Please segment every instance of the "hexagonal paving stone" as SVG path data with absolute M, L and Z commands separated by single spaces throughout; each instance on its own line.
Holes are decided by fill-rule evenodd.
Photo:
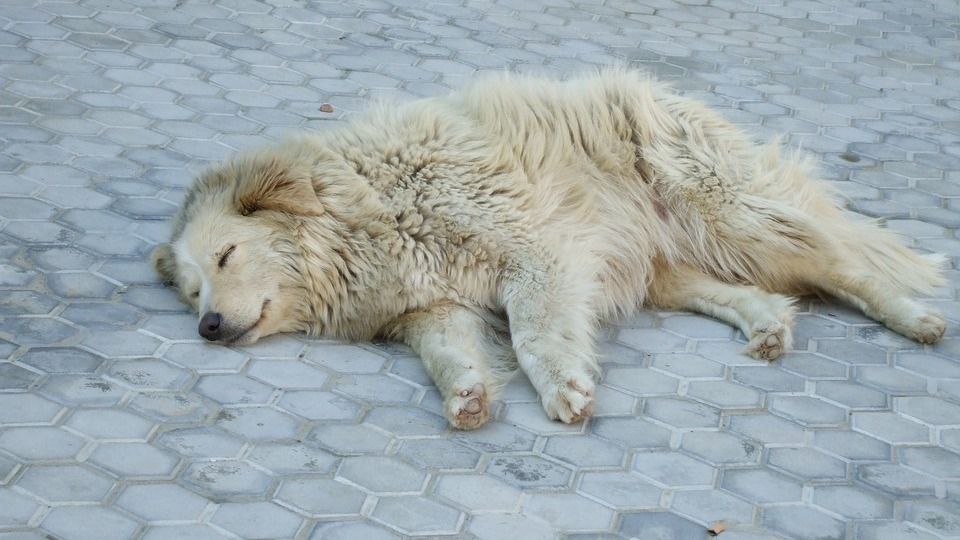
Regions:
M 487 466 L 486 472 L 498 477 L 511 484 L 521 488 L 544 487 L 565 487 L 571 482 L 572 471 L 568 468 L 534 455 L 494 457 Z
M 70 348 L 53 348 L 35 347 L 23 354 L 19 361 L 24 364 L 47 373 L 91 373 L 97 370 L 104 361 L 103 358 L 86 351 Z
M 285 391 L 277 404 L 278 407 L 310 420 L 347 420 L 355 418 L 360 410 L 360 405 L 342 396 L 329 392 L 317 390 L 296 390 L 292 391 Z
M 894 500 L 859 486 L 819 486 L 814 489 L 813 502 L 822 508 L 850 519 L 877 519 L 892 518 L 894 511 Z
M 207 375 L 201 377 L 194 386 L 193 389 L 204 396 L 223 404 L 244 404 L 265 403 L 273 393 L 274 388 L 241 375 Z
M 518 509 L 522 493 L 520 489 L 487 475 L 472 475 L 445 475 L 437 483 L 434 493 L 454 503 L 458 504 L 461 509 L 472 512 L 477 511 L 514 511 Z
M 802 484 L 764 469 L 733 469 L 724 471 L 720 485 L 725 489 L 747 500 L 758 504 L 800 502 L 803 488 Z
M 297 443 L 267 443 L 256 444 L 244 455 L 244 459 L 278 474 L 326 473 L 331 471 L 338 461 L 336 457 L 322 450 Z
M 401 537 L 397 534 L 389 532 L 380 526 L 374 525 L 368 522 L 358 521 L 349 521 L 345 522 L 335 522 L 319 523 L 310 537 L 310 540 L 349 540 L 361 538 L 372 540 L 399 540 Z
M 379 455 L 384 453 L 391 441 L 391 437 L 384 434 L 380 431 L 363 425 L 329 424 L 321 424 L 310 433 L 306 439 L 308 443 L 317 445 L 337 455 L 344 456 L 368 455 L 372 454 Z
M 762 447 L 759 441 L 724 432 L 704 431 L 684 433 L 680 447 L 684 450 L 702 458 L 709 462 L 717 465 L 726 464 L 750 464 L 759 462 Z
M 293 360 L 255 360 L 248 371 L 249 375 L 275 387 L 287 389 L 308 388 L 318 389 L 323 387 L 328 377 L 327 373 L 317 369 L 307 363 Z
M 152 359 L 117 360 L 113 362 L 105 375 L 112 380 L 120 384 L 139 390 L 176 390 L 183 387 L 191 378 L 191 374 L 185 370 L 179 369 L 163 361 Z
M 769 411 L 807 427 L 839 427 L 847 422 L 847 410 L 811 396 L 799 396 L 773 395 L 770 398 Z
M 164 358 L 175 364 L 201 373 L 232 372 L 238 372 L 248 360 L 248 356 L 235 350 L 222 347 L 213 348 L 204 344 L 194 343 L 176 343 L 164 352 Z
M 674 496 L 670 509 L 682 515 L 688 516 L 702 523 L 712 524 L 718 521 L 726 521 L 730 523 L 752 523 L 755 510 L 753 505 L 739 498 L 719 490 L 694 490 L 677 492 Z
M 543 449 L 544 453 L 562 460 L 577 467 L 617 467 L 622 465 L 625 453 L 624 449 L 614 444 L 582 436 L 555 436 L 549 438 Z
M 147 521 L 191 521 L 198 520 L 209 504 L 208 500 L 177 485 L 171 484 L 138 484 L 125 487 L 116 500 L 117 506 Z
M 447 420 L 440 416 L 415 407 L 391 407 L 378 407 L 369 411 L 364 419 L 364 423 L 371 425 L 399 437 L 417 437 L 444 434 L 449 428 Z
M 202 423 L 204 419 L 213 416 L 213 405 L 194 394 L 184 394 L 169 392 L 156 392 L 158 393 L 137 394 L 130 403 L 130 408 L 150 417 L 158 420 L 176 423 L 187 422 Z
M 396 379 L 381 374 L 352 374 L 350 375 L 343 375 L 337 379 L 334 389 L 348 396 L 375 403 L 410 402 L 417 389 Z
M 162 445 L 175 451 L 186 457 L 197 458 L 229 458 L 238 456 L 246 443 L 243 439 L 233 436 L 213 427 L 191 427 L 169 431 L 160 436 L 158 440 Z
M 842 522 L 819 511 L 811 508 L 800 506 L 784 506 L 780 507 L 769 507 L 763 510 L 762 525 L 774 531 L 780 532 L 789 536 L 818 538 L 826 540 L 840 540 L 845 538 L 845 529 Z
M 955 503 L 948 501 L 937 500 L 933 501 L 907 502 L 904 506 L 905 520 L 941 537 L 955 537 L 960 530 L 960 512 Z
M 284 481 L 277 492 L 276 499 L 301 510 L 313 518 L 346 518 L 359 516 L 367 497 L 365 493 L 349 485 L 330 478 L 318 477 L 316 478 L 301 478 Z
M 273 479 L 245 462 L 234 460 L 225 460 L 209 462 L 194 462 L 186 468 L 180 477 L 182 483 L 187 487 L 217 502 L 238 499 L 246 500 L 257 497 L 263 497 L 271 486 Z
M 931 435 L 930 429 L 925 425 L 918 423 L 892 412 L 861 412 L 852 414 L 852 427 L 856 430 L 891 444 L 904 443 L 930 443 Z
M 915 397 L 894 397 L 894 409 L 906 417 L 935 426 L 944 426 L 957 425 L 960 418 L 960 405 L 955 404 L 938 398 L 926 396 L 919 396 Z
M 48 465 L 46 466 L 31 466 L 26 469 L 16 485 L 48 504 L 54 505 L 62 503 L 95 502 L 103 500 L 113 487 L 115 483 L 104 475 L 93 472 L 90 468 L 79 465 Z
M 144 441 L 155 425 L 155 423 L 136 415 L 122 410 L 102 409 L 86 409 L 74 411 L 64 425 L 89 437 L 101 440 L 139 440 Z
M 607 529 L 611 526 L 616 513 L 604 506 L 575 493 L 534 493 L 523 504 L 523 509 L 526 514 L 538 517 L 547 522 L 557 529 L 570 531 Z
M 681 399 L 649 398 L 644 401 L 643 413 L 647 416 L 655 419 L 672 428 L 684 429 L 707 428 L 718 428 L 720 424 L 720 411 L 704 404 Z
M 662 490 L 638 475 L 627 472 L 612 471 L 614 472 L 586 472 L 581 475 L 578 491 L 619 510 L 655 509 L 659 507 Z
M 41 427 L 13 427 L 0 430 L 0 449 L 5 451 L 25 461 L 65 460 L 74 459 L 86 444 L 84 440 L 60 428 L 40 426 Z
M 423 490 L 427 477 L 425 473 L 405 463 L 388 457 L 378 456 L 360 456 L 344 458 L 336 476 L 346 479 L 362 488 L 378 494 L 390 494 L 419 493 Z
M 69 506 L 54 508 L 48 513 L 40 524 L 41 529 L 49 531 L 56 537 L 66 540 L 99 540 L 106 537 L 115 538 L 129 538 L 137 531 L 139 524 L 135 521 L 108 507 L 86 506 Z
M 641 418 L 605 417 L 595 419 L 590 427 L 590 432 L 603 438 L 628 448 L 664 448 L 669 446 L 671 433 L 667 429 Z
M 480 452 L 471 449 L 450 440 L 437 438 L 435 439 L 412 439 L 402 441 L 396 456 L 422 468 L 431 468 L 439 470 L 472 470 L 476 468 L 481 456 Z
M 35 345 L 46 346 L 60 344 L 69 344 L 83 334 L 78 329 L 59 320 L 49 317 L 9 317 L 0 321 L 0 337 L 8 337 L 10 341 L 23 346 L 31 346 Z
M 461 525 L 464 518 L 463 514 L 454 509 L 429 499 L 409 497 L 391 497 L 380 497 L 371 515 L 372 518 L 405 534 L 428 535 L 447 535 L 457 532 Z
M 267 502 L 228 502 L 221 505 L 210 519 L 210 522 L 243 538 L 292 538 L 300 527 L 303 519 L 292 512 L 273 503 Z
M 332 370 L 343 373 L 376 373 L 382 368 L 386 361 L 384 357 L 358 346 L 334 345 L 332 346 L 315 346 L 305 355 L 305 359 Z
M 9 394 L 0 394 L 0 426 L 9 427 L 19 424 L 50 424 L 64 408 L 60 405 L 33 394 L 21 393 L 11 393 Z
M 40 507 L 38 503 L 29 499 L 24 496 L 9 490 L 5 490 L 0 493 L 0 526 L 7 528 L 12 528 L 19 527 L 26 528 L 32 517 L 36 514 Z
M 250 441 L 286 439 L 293 438 L 301 427 L 301 422 L 289 415 L 269 407 L 230 407 L 222 409 L 216 419 L 216 424 L 225 430 Z
M 42 375 L 19 365 L 7 362 L 0 362 L 0 389 L 9 390 L 25 390 L 34 386 L 42 379 Z
M 150 444 L 145 443 L 124 442 L 120 443 L 107 443 L 99 445 L 86 461 L 119 477 L 129 478 L 133 479 L 138 478 L 171 477 L 179 462 L 179 458 Z

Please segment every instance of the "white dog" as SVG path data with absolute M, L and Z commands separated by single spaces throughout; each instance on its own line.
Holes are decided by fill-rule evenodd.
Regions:
M 456 428 L 475 429 L 489 418 L 489 403 L 509 366 L 517 364 L 531 380 L 549 417 L 573 423 L 592 413 L 596 371 L 592 340 L 600 319 L 625 316 L 643 305 L 703 312 L 737 326 L 749 340 L 745 353 L 771 361 L 791 346 L 792 295 L 827 294 L 851 304 L 899 333 L 924 343 L 935 343 L 946 331 L 942 315 L 910 298 L 943 283 L 937 256 L 920 256 L 902 246 L 890 231 L 844 217 L 800 158 L 784 158 L 776 145 L 758 146 L 702 103 L 678 96 L 636 71 L 611 70 L 567 82 L 500 76 L 486 78 L 451 96 L 376 108 L 348 125 L 316 134 L 304 134 L 265 149 L 241 154 L 202 174 L 193 185 L 174 224 L 171 243 L 159 246 L 153 257 L 156 268 L 200 314 L 199 333 L 210 341 L 242 344 L 279 331 L 361 340 L 380 335 L 405 341 L 419 353 L 444 398 L 447 418 Z

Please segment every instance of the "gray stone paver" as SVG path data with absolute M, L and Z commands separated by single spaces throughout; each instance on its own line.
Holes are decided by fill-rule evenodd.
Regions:
M 476 432 L 449 431 L 438 394 L 409 348 L 388 343 L 346 344 L 281 335 L 238 350 L 207 346 L 195 334 L 195 319 L 157 279 L 145 257 L 167 235 L 168 223 L 193 175 L 213 160 L 301 129 L 327 129 L 359 111 L 374 97 L 402 100 L 448 92 L 484 69 L 566 76 L 608 63 L 636 63 L 713 106 L 758 138 L 779 135 L 823 160 L 822 173 L 856 212 L 883 220 L 917 250 L 945 252 L 953 269 L 960 263 L 960 9 L 955 2 L 794 1 L 575 0 L 380 1 L 0 0 L 0 539 L 396 539 L 435 537 L 482 540 L 699 538 L 713 521 L 726 520 L 730 539 L 943 539 L 960 537 L 960 274 L 952 269 L 934 301 L 952 322 L 944 342 L 924 348 L 837 304 L 803 300 L 797 320 L 795 352 L 768 366 L 740 354 L 744 341 L 738 331 L 699 314 L 646 312 L 607 328 L 599 344 L 603 372 L 595 418 L 580 427 L 547 422 L 528 383 L 520 378 L 506 386 L 491 423 Z

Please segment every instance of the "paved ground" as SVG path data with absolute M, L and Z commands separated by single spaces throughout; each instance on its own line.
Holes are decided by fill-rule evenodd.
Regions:
M 780 133 L 824 160 L 823 174 L 849 197 L 849 206 L 902 232 L 917 250 L 946 252 L 956 269 L 960 256 L 960 8 L 953 0 L 846 1 L 784 0 L 503 0 L 381 1 L 3 0 L 0 4 L 0 373 L 0 539 L 375 539 L 422 537 L 477 539 L 697 539 L 717 519 L 727 522 L 726 540 L 960 538 L 960 273 L 934 299 L 952 321 L 946 341 L 929 349 L 908 341 L 846 308 L 805 300 L 796 328 L 798 351 L 769 366 L 737 354 L 744 340 L 725 324 L 683 313 L 646 313 L 609 329 L 602 344 L 604 375 L 595 419 L 574 427 L 548 422 L 524 379 L 511 384 L 493 422 L 477 432 L 451 432 L 439 414 L 438 396 L 409 350 L 389 343 L 351 345 L 284 336 L 236 351 L 203 344 L 195 333 L 195 321 L 158 282 L 144 258 L 166 230 L 191 175 L 216 158 L 301 128 L 324 129 L 348 117 L 377 95 L 404 99 L 447 92 L 481 69 L 505 69 L 562 76 L 613 62 L 637 63 L 715 105 L 760 138 Z

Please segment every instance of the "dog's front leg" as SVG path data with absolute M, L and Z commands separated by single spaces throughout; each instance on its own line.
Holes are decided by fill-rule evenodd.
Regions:
M 495 358 L 488 358 L 496 346 L 489 337 L 493 332 L 476 312 L 458 304 L 447 303 L 435 305 L 426 310 L 408 313 L 394 321 L 385 332 L 388 337 L 405 342 L 419 354 L 428 373 L 444 398 L 444 410 L 446 418 L 456 428 L 467 430 L 475 429 L 481 426 L 489 419 L 491 402 L 495 392 L 503 382 L 493 368 Z
M 592 300 L 596 284 L 592 281 L 590 272 L 571 272 L 559 265 L 551 264 L 529 264 L 512 272 L 506 282 L 503 293 L 503 303 L 507 312 L 513 345 L 521 368 L 539 393 L 543 407 L 550 418 L 569 423 L 580 421 L 592 414 L 594 403 L 595 377 L 598 371 L 593 352 L 593 340 L 597 322 Z

